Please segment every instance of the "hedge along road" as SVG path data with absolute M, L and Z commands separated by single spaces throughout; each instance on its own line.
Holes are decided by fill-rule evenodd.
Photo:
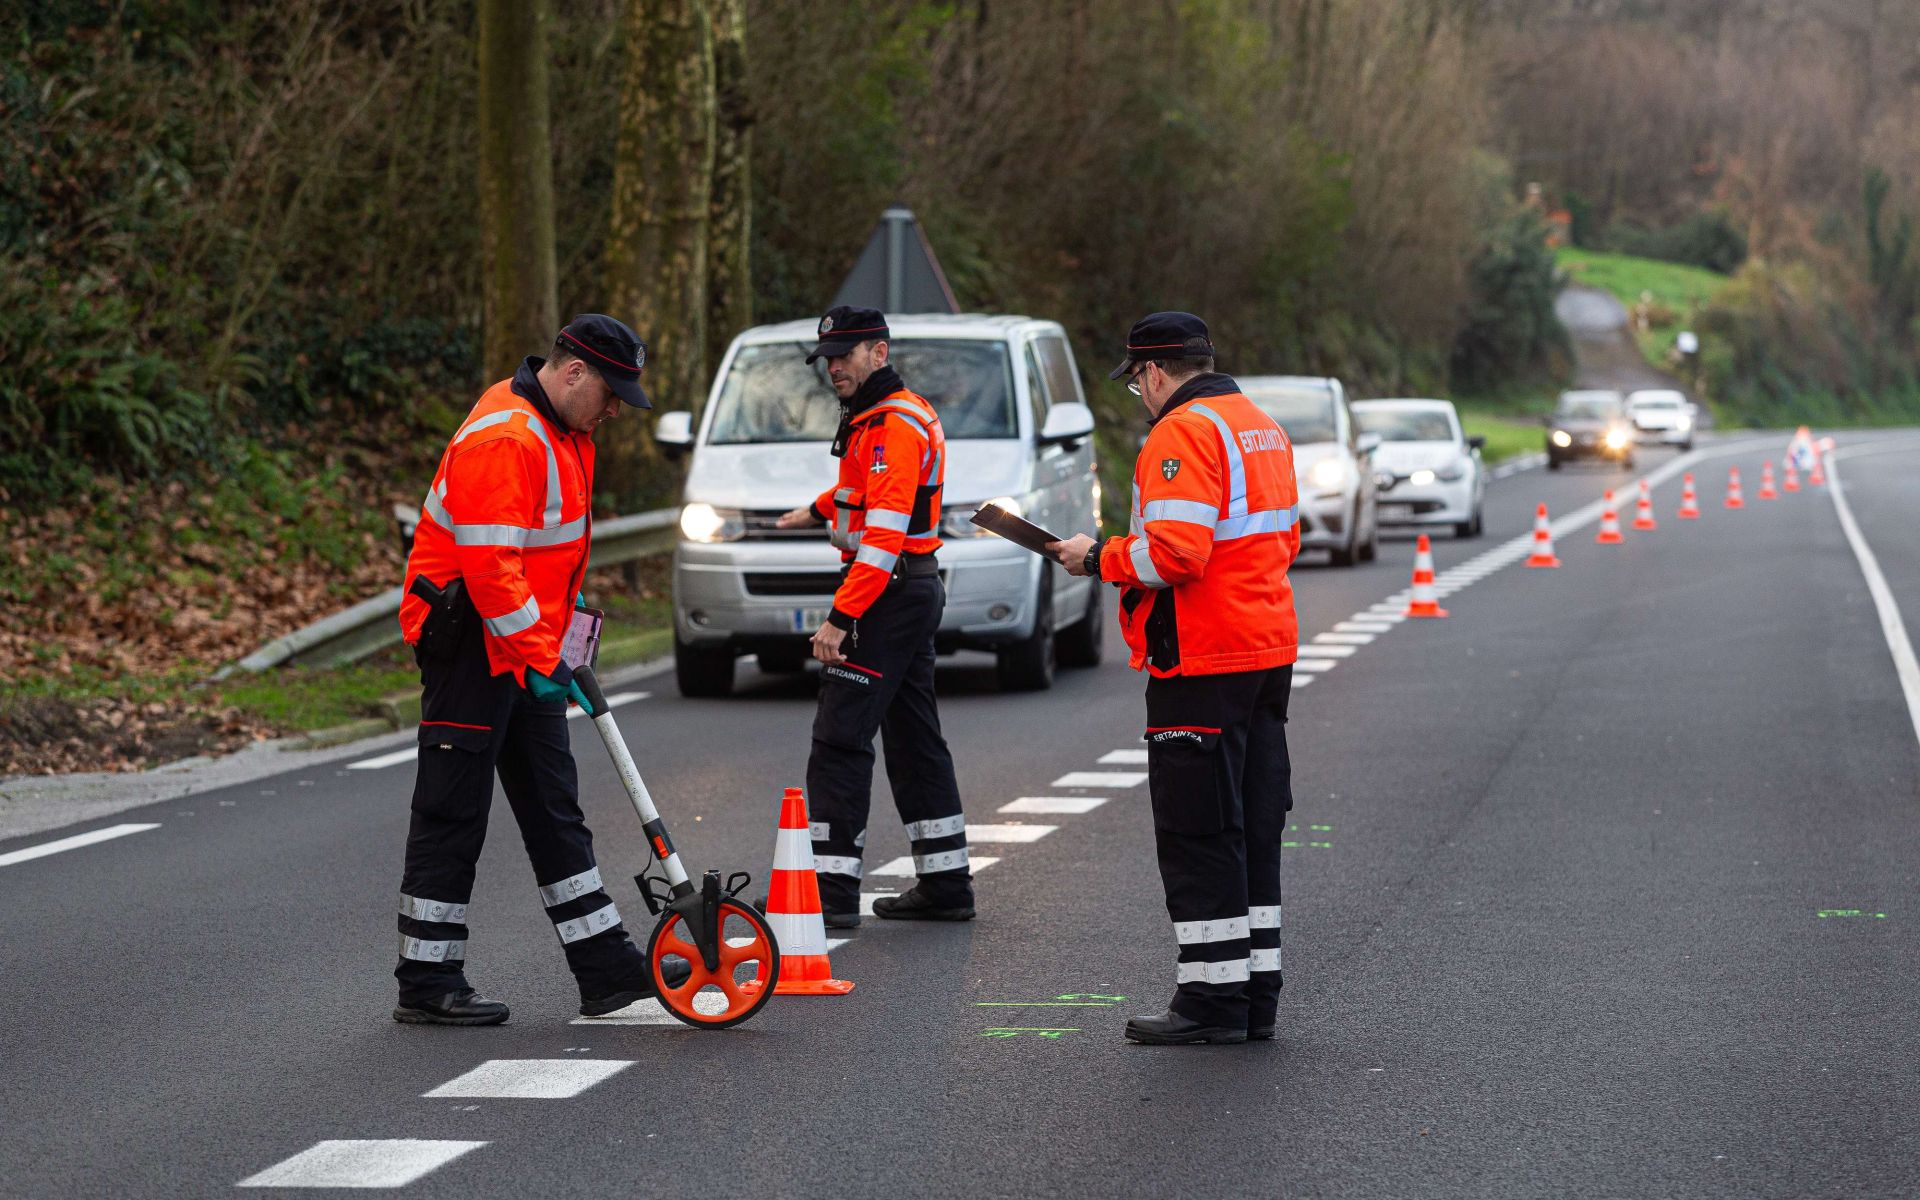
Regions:
M 1677 476 L 1655 488 L 1660 529 L 1595 547 L 1589 526 L 1560 538 L 1560 571 L 1478 567 L 1442 622 L 1367 621 L 1362 615 L 1407 583 L 1411 543 L 1391 540 L 1376 567 L 1297 569 L 1305 631 L 1388 625 L 1293 695 L 1297 844 L 1287 855 L 1287 988 L 1278 1043 L 1181 1051 L 1124 1046 L 1121 1020 L 1165 1001 L 1172 957 L 1138 773 L 1139 682 L 1117 665 L 1064 674 L 1052 693 L 1000 696 L 985 658 L 957 658 L 942 672 L 943 709 L 974 826 L 1006 825 L 978 843 L 982 919 L 951 929 L 871 924 L 834 952 L 836 971 L 860 985 L 844 1000 L 783 1000 L 729 1035 L 649 1025 L 582 1025 L 508 817 L 499 815 L 473 900 L 472 975 L 516 1007 L 500 1030 L 420 1030 L 390 1023 L 392 908 L 411 770 L 329 766 L 133 810 L 112 820 L 159 827 L 0 868 L 0 900 L 12 918 L 0 1010 L 11 1036 L 0 1074 L 5 1187 L 36 1196 L 222 1190 L 244 1179 L 400 1180 L 415 1195 L 603 1195 L 613 1186 L 877 1194 L 915 1185 L 987 1195 L 1141 1193 L 1182 1186 L 1230 1196 L 1598 1192 L 1729 1195 L 1896 1194 L 1914 1190 L 1915 1004 L 1900 962 L 1916 951 L 1911 895 L 1920 754 L 1875 607 L 1827 495 L 1751 500 L 1760 451 L 1744 445 L 1697 464 L 1705 518 L 1676 522 Z M 682 702 L 658 679 L 619 715 L 690 866 L 766 871 L 780 787 L 801 777 L 811 685 L 744 669 L 741 697 Z M 1846 496 L 1896 595 L 1914 595 L 1920 564 L 1900 552 L 1913 454 L 1847 459 Z M 1527 472 L 1494 485 L 1486 540 L 1435 544 L 1442 574 L 1529 528 L 1536 500 L 1573 514 L 1624 475 Z M 584 791 L 609 876 L 640 865 L 641 841 L 591 732 L 574 723 Z M 868 864 L 907 852 L 879 780 Z M 1749 509 L 1724 513 L 1718 483 L 1733 462 L 1749 480 Z M 645 921 L 632 892 L 615 887 L 630 922 Z

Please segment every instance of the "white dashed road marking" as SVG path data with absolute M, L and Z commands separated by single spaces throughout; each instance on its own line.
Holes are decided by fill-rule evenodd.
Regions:
M 1357 646 L 1323 643 L 1317 638 L 1314 643 L 1302 648 L 1302 655 L 1318 658 L 1345 658 L 1357 653 Z
M 969 844 L 1034 843 L 1059 828 L 1052 825 L 995 824 L 979 824 L 967 826 L 966 833 Z
M 634 1064 L 625 1060 L 538 1059 L 496 1059 L 484 1062 L 470 1071 L 423 1094 L 424 1098 L 569 1099 Z
M 1046 796 L 1042 797 L 1022 797 L 1000 807 L 999 812 L 1014 814 L 1084 814 L 1108 802 L 1109 797 L 1094 797 Z
M 354 762 L 347 765 L 348 770 L 374 770 L 396 765 L 417 759 L 418 745 L 413 745 L 391 753 L 364 760 Z
M 1313 640 L 1314 645 L 1335 645 L 1358 646 L 1370 644 L 1374 640 L 1376 635 L 1364 632 L 1330 632 L 1317 635 Z
M 0 855 L 0 867 L 11 865 L 161 827 L 156 823 L 131 823 L 112 826 L 25 848 Z
M 618 693 L 607 697 L 607 704 L 610 709 L 638 700 L 649 698 L 652 693 L 644 691 Z M 584 710 L 576 706 L 570 706 L 566 713 L 566 719 L 571 720 L 582 718 L 587 715 Z
M 324 1140 L 297 1155 L 237 1183 L 240 1188 L 400 1188 L 488 1142 L 408 1139 L 358 1139 L 354 1140 Z
M 1117 749 L 1103 755 L 1096 761 L 1103 765 L 1141 765 L 1148 762 L 1148 752 L 1144 749 Z
M 1135 787 L 1147 780 L 1146 772 L 1114 772 L 1081 771 L 1067 773 L 1054 781 L 1050 786 L 1057 788 L 1086 788 Z

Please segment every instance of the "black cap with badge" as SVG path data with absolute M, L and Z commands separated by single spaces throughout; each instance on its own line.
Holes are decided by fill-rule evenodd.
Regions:
M 889 331 L 885 316 L 876 309 L 837 305 L 820 320 L 817 332 L 818 344 L 808 353 L 806 361 L 810 364 L 820 357 L 840 357 L 864 341 L 889 339 Z
M 558 335 L 558 340 L 599 373 L 615 394 L 629 406 L 650 410 L 652 406 L 640 384 L 641 375 L 646 363 L 646 345 L 632 329 L 614 318 L 599 314 L 584 314 L 575 317 Z
M 1205 322 L 1193 314 L 1174 311 L 1149 314 L 1134 324 L 1127 339 L 1127 358 L 1110 373 L 1109 379 L 1121 379 L 1134 364 L 1145 361 L 1159 361 L 1192 357 L 1213 357 L 1216 353 Z

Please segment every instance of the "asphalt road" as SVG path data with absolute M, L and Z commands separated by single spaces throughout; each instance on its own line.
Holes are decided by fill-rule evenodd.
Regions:
M 1527 471 L 1493 485 L 1484 539 L 1434 542 L 1452 616 L 1341 639 L 1352 651 L 1292 695 L 1298 847 L 1285 854 L 1287 984 L 1275 1043 L 1168 1050 L 1125 1044 L 1123 1018 L 1164 1006 L 1174 951 L 1154 870 L 1144 784 L 1056 786 L 1069 772 L 1144 770 L 1100 759 L 1140 747 L 1141 683 L 1118 663 L 1063 675 L 1048 694 L 998 695 L 985 657 L 954 658 L 939 681 L 970 822 L 1057 826 L 1033 842 L 976 846 L 981 919 L 957 928 L 867 923 L 832 959 L 857 990 L 842 999 L 782 998 L 738 1030 L 573 1023 L 575 997 L 504 803 L 499 804 L 472 905 L 471 978 L 515 1007 L 506 1027 L 438 1030 L 391 1023 L 393 915 L 412 768 L 320 767 L 1 843 L 0 855 L 101 826 L 158 827 L 0 868 L 0 1196 L 217 1195 L 333 1140 L 406 1139 L 379 1162 L 436 1151 L 445 1161 L 404 1186 L 417 1197 L 726 1196 L 1887 1196 L 1920 1194 L 1920 904 L 1920 749 L 1872 599 L 1825 492 L 1754 500 L 1767 439 L 1701 445 L 1702 521 L 1677 521 L 1678 474 L 1654 488 L 1660 529 L 1597 547 L 1590 522 L 1559 537 L 1560 571 L 1526 570 L 1498 547 L 1529 530 L 1536 501 L 1573 520 L 1626 474 L 1604 468 Z M 781 788 L 802 780 L 813 684 L 748 668 L 740 697 L 684 702 L 660 676 L 619 717 L 690 866 L 766 871 Z M 1843 460 L 1846 496 L 1920 642 L 1920 432 L 1850 434 L 1842 447 L 1905 447 Z M 1295 568 L 1303 633 L 1323 635 L 1406 587 L 1413 547 L 1395 538 L 1372 566 Z M 645 848 L 591 729 L 574 723 L 587 807 L 610 879 L 638 868 Z M 427 1094 L 492 1061 L 524 1081 L 532 1059 L 594 1083 L 563 1099 Z M 879 779 L 868 866 L 908 851 Z M 1042 796 L 1106 797 L 1084 815 L 997 814 L 1005 803 Z M 1728 465 L 1747 479 L 1747 510 L 1719 507 Z M 646 919 L 630 887 L 614 888 L 631 925 Z

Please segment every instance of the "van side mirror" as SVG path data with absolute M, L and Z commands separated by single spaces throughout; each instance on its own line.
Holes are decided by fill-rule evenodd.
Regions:
M 1087 405 L 1074 402 L 1064 402 L 1052 406 L 1048 411 L 1038 439 L 1042 444 L 1059 443 L 1078 443 L 1091 435 L 1094 429 L 1094 415 Z
M 675 411 L 662 414 L 657 420 L 654 430 L 654 441 L 671 457 L 677 457 L 689 451 L 693 444 L 692 413 L 684 411 Z
M 1484 449 L 1487 439 L 1484 435 L 1471 435 L 1467 437 L 1466 442 L 1470 450 L 1478 451 Z

